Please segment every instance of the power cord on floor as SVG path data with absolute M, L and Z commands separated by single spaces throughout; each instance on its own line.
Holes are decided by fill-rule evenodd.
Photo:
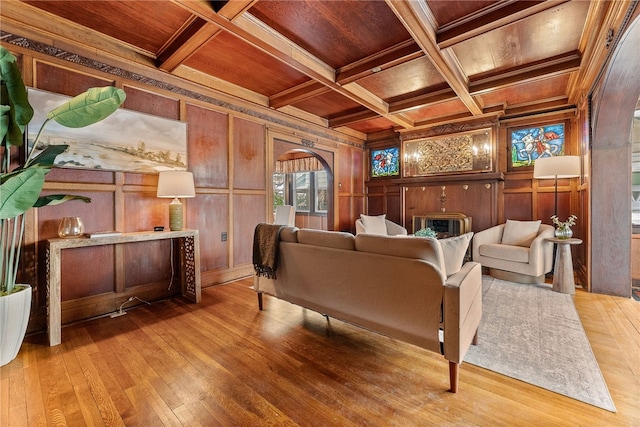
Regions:
M 136 296 L 132 296 L 122 303 L 117 311 L 111 314 L 110 317 L 113 318 L 121 316 L 127 314 L 123 307 L 130 302 L 137 300 L 148 305 L 151 305 L 151 303 L 141 299 L 140 298 Z

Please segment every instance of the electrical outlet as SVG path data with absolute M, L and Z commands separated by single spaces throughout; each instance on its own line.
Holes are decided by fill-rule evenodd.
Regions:
M 221 241 L 227 241 L 227 232 L 222 232 L 221 235 Z

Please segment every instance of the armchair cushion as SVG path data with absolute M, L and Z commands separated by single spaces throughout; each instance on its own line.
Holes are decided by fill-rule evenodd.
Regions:
M 461 270 L 473 233 L 472 231 L 458 236 L 437 240 L 440 246 L 445 265 L 446 277 L 449 277 Z
M 386 214 L 375 216 L 370 216 L 361 214 L 361 219 L 367 234 L 387 235 L 387 227 L 385 219 L 386 219 Z
M 483 256 L 501 260 L 524 263 L 528 263 L 530 252 L 529 248 L 517 246 L 512 246 L 500 244 L 484 244 L 479 247 L 479 254 Z
M 541 220 L 533 221 L 525 221 L 507 220 L 504 229 L 501 244 L 506 245 L 529 247 L 538 234 L 540 228 Z

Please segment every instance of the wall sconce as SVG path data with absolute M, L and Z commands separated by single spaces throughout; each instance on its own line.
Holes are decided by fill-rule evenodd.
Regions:
M 171 198 L 175 199 L 169 204 L 169 212 L 170 230 L 175 231 L 180 231 L 183 227 L 183 206 L 178 197 L 190 198 L 195 197 L 195 192 L 193 176 L 192 172 L 170 170 L 172 171 L 161 171 L 159 175 L 157 191 L 157 197 L 162 198 Z

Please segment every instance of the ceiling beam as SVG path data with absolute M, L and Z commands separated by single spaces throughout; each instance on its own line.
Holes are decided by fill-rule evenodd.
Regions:
M 358 61 L 338 69 L 336 75 L 336 80 L 338 84 L 344 85 L 348 83 L 356 81 L 362 78 L 396 66 L 420 57 L 425 56 L 419 45 L 412 39 L 410 39 Z
M 389 100 L 389 110 L 393 113 L 397 113 L 414 109 L 428 105 L 448 101 L 456 98 L 456 93 L 449 87 L 438 90 L 421 90 L 397 97 L 393 99 Z
M 494 72 L 473 78 L 469 86 L 471 95 L 476 95 L 509 86 L 513 85 L 573 72 L 579 70 L 581 63 L 581 56 L 580 52 L 576 51 L 537 61 L 498 72 Z
M 359 122 L 377 118 L 381 116 L 368 109 L 363 109 L 358 111 L 349 113 L 334 117 L 329 119 L 329 127 L 334 128 L 342 126 L 347 126 Z
M 383 100 L 353 83 L 343 86 L 335 81 L 336 70 L 296 44 L 289 40 L 248 13 L 243 13 L 232 22 L 216 13 L 206 1 L 180 0 L 171 0 L 176 4 L 208 21 L 217 25 L 230 33 L 315 80 L 346 97 L 403 127 L 412 127 L 412 121 L 400 116 L 389 114 L 387 104 Z
M 397 0 L 385 0 L 389 6 L 420 46 L 424 52 L 444 79 L 451 87 L 470 112 L 474 115 L 482 115 L 482 106 L 480 100 L 476 99 L 469 94 L 467 77 L 462 71 L 457 60 L 452 52 L 440 50 L 436 42 L 436 22 L 425 0 L 419 0 L 408 2 Z
M 301 84 L 300 84 L 274 95 L 269 98 L 269 106 L 276 109 L 280 108 L 287 105 L 291 105 L 331 91 L 331 89 L 324 85 L 314 80 L 310 80 Z
M 218 27 L 194 15 L 184 26 L 177 31 L 169 42 L 161 48 L 158 54 L 157 67 L 168 72 L 172 72 L 192 55 L 201 47 L 207 43 L 222 30 Z
M 210 23 L 196 15 L 192 15 L 190 19 L 186 22 L 160 50 L 157 55 L 157 67 L 168 72 L 172 72 L 198 50 L 216 36 L 222 29 L 218 26 Z M 235 0 L 226 3 L 218 12 L 218 14 L 231 21 L 235 19 L 251 7 L 258 0 Z
M 442 49 L 450 47 L 456 44 L 488 32 L 513 23 L 531 16 L 559 5 L 569 0 L 548 0 L 546 1 L 514 1 L 500 2 L 487 9 L 482 13 L 461 19 L 438 29 L 436 38 L 438 46 Z

